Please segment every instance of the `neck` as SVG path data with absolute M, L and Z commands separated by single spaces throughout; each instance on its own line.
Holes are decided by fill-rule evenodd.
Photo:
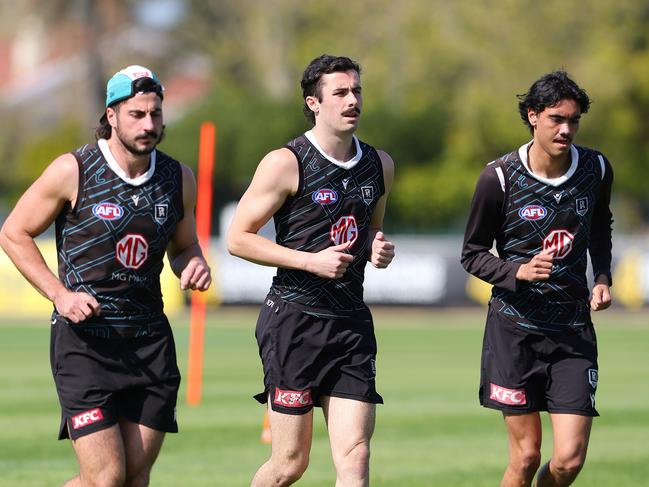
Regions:
M 315 125 L 312 131 L 320 146 L 327 155 L 341 162 L 345 162 L 353 158 L 356 152 L 354 143 L 353 142 L 353 132 L 338 134 L 334 134 L 316 126 Z
M 563 176 L 567 171 L 570 165 L 571 159 L 571 151 L 555 157 L 543 150 L 539 144 L 533 143 L 528 149 L 528 161 L 529 169 L 535 174 L 547 179 L 553 179 Z
M 130 178 L 136 178 L 146 173 L 150 165 L 150 154 L 140 155 L 135 155 L 126 148 L 117 137 L 113 136 L 109 139 L 107 139 L 108 146 L 116 162 L 125 172 Z

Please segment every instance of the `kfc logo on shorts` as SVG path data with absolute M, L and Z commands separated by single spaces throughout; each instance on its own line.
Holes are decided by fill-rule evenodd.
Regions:
M 566 230 L 553 230 L 543 241 L 543 250 L 549 249 L 553 251 L 553 255 L 555 259 L 561 259 L 567 256 L 572 249 L 574 235 Z
M 326 188 L 322 188 L 314 192 L 312 196 L 313 201 L 321 205 L 328 205 L 334 203 L 338 200 L 338 195 L 334 190 Z
M 118 261 L 126 268 L 135 269 L 139 268 L 146 260 L 148 256 L 148 243 L 144 237 L 138 234 L 128 234 L 119 241 L 116 246 L 116 256 Z
M 358 236 L 358 227 L 354 216 L 342 216 L 336 223 L 331 226 L 330 237 L 334 244 L 338 245 L 349 242 L 351 245 L 355 242 Z
M 72 423 L 72 427 L 76 430 L 84 427 L 99 421 L 103 419 L 103 416 L 99 408 L 94 408 L 94 409 L 87 411 L 72 417 L 71 419 Z
M 294 408 L 299 408 L 313 405 L 310 389 L 303 391 L 293 391 L 276 388 L 274 401 L 274 404 L 285 407 Z
M 519 210 L 519 215 L 522 219 L 530 221 L 539 220 L 544 219 L 547 215 L 547 210 L 543 206 L 537 205 L 527 205 Z
M 526 404 L 526 400 L 525 391 L 522 389 L 510 389 L 499 386 L 492 383 L 490 385 L 490 399 L 505 405 L 513 405 L 518 406 Z

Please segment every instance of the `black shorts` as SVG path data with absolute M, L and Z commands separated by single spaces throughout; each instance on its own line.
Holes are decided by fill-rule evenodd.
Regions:
M 320 406 L 320 396 L 332 396 L 372 403 L 383 403 L 383 399 L 375 390 L 376 360 L 377 348 L 371 313 L 366 307 L 347 316 L 333 316 L 325 311 L 317 310 L 281 300 L 270 294 L 260 312 L 255 332 L 264 371 L 264 391 L 254 397 L 261 403 L 266 403 L 270 394 L 272 410 L 288 414 L 305 414 L 315 406 Z
M 489 307 L 483 345 L 480 390 L 480 405 L 510 413 L 525 413 L 537 411 L 547 411 L 553 413 L 566 413 L 587 416 L 599 416 L 594 406 L 598 375 L 596 334 L 592 323 L 562 331 L 542 333 L 520 327 Z
M 112 332 L 111 328 L 92 325 L 74 324 L 55 314 L 52 319 L 50 356 L 53 375 L 62 411 L 59 438 L 76 438 L 113 426 L 121 418 L 164 432 L 177 432 L 176 405 L 180 376 L 176 361 L 175 345 L 171 329 L 166 318 L 159 324 L 141 327 L 131 336 L 126 332 L 127 328 L 118 329 L 119 333 Z

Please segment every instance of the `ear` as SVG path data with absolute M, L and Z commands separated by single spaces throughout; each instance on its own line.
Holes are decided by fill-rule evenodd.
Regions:
M 320 104 L 316 96 L 308 96 L 305 98 L 305 102 L 308 107 L 313 113 L 317 115 L 319 111 L 319 106 Z
M 538 119 L 538 115 L 532 108 L 528 108 L 527 112 L 528 120 L 533 129 L 536 129 L 536 127 Z
M 106 110 L 106 116 L 108 121 L 111 126 L 111 127 L 115 128 L 117 124 L 117 111 L 112 107 L 108 107 Z

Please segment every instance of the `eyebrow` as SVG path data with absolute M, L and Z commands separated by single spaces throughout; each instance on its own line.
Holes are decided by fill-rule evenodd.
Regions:
M 549 114 L 548 117 L 554 120 L 580 120 L 581 116 L 581 114 L 576 115 L 572 116 L 568 116 L 557 114 Z

